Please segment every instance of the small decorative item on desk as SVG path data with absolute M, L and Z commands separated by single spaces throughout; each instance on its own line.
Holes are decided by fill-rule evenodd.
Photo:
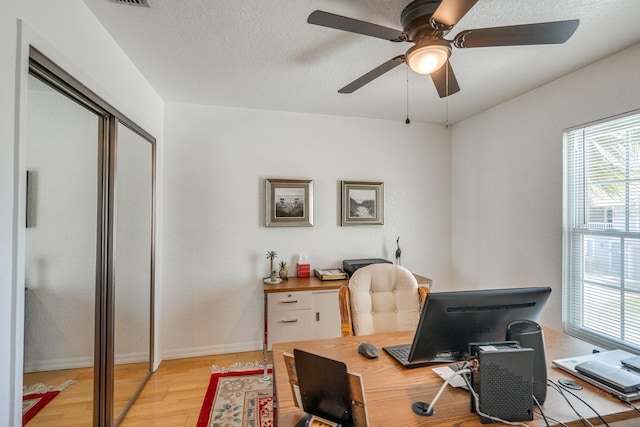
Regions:
M 277 252 L 275 251 L 268 251 L 266 255 L 266 258 L 270 260 L 270 270 L 269 268 L 270 275 L 274 270 L 274 261 L 276 257 L 277 259 Z
M 314 269 L 314 275 L 319 279 L 324 281 L 327 280 L 340 280 L 348 278 L 347 274 L 343 271 L 339 269 Z
M 279 277 L 283 280 L 287 280 L 288 278 L 288 272 L 287 265 L 286 261 L 281 261 L 279 264 L 280 269 L 279 272 Z
M 266 258 L 270 260 L 270 274 L 268 278 L 264 280 L 266 284 L 267 283 L 273 284 L 280 283 L 282 280 L 277 277 L 277 274 L 275 269 L 274 268 L 274 259 L 277 258 L 277 252 L 275 251 L 268 251 L 266 255 Z
M 264 283 L 267 284 L 278 284 L 282 282 L 282 279 L 278 278 L 275 273 L 275 269 L 269 277 L 263 279 Z
M 307 255 L 300 255 L 299 258 L 297 268 L 297 276 L 300 277 L 310 277 L 310 265 L 306 256 Z
M 299 263 L 297 267 L 297 276 L 302 278 L 306 277 L 310 277 L 310 264 L 301 264 Z

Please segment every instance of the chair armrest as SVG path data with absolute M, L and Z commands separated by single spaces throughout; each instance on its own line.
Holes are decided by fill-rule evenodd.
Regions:
M 420 305 L 420 309 L 421 311 L 423 307 L 426 300 L 427 295 L 430 291 L 431 290 L 427 287 L 423 286 L 419 286 L 418 289 Z
M 348 286 L 342 286 L 339 290 L 338 294 L 339 302 L 339 307 L 341 319 L 341 331 L 343 337 L 348 336 L 354 336 L 353 330 L 350 307 L 350 297 L 349 290 Z

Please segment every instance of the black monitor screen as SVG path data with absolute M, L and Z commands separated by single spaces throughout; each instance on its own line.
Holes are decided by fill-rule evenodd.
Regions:
M 537 321 L 551 291 L 551 287 L 531 287 L 527 288 L 516 288 L 428 293 L 415 334 L 408 361 L 437 360 L 448 361 L 452 359 L 458 360 L 465 356 L 470 342 L 496 342 L 505 340 L 507 325 L 511 322 L 517 320 Z

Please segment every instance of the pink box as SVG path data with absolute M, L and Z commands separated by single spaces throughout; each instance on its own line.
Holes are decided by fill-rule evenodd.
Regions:
M 297 276 L 300 277 L 310 277 L 310 264 L 297 264 Z

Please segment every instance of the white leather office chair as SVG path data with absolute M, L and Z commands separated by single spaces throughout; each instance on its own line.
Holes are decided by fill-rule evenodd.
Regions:
M 351 276 L 348 286 L 343 286 L 339 291 L 339 299 L 342 328 L 342 336 L 363 335 L 388 332 L 411 330 L 415 329 L 419 318 L 421 308 L 430 289 L 418 285 L 414 275 L 408 270 L 402 266 L 390 264 L 372 264 L 365 267 L 360 268 Z

